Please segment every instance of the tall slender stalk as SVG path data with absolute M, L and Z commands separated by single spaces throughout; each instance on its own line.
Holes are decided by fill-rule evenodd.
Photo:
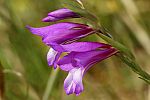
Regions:
M 45 91 L 43 95 L 42 100 L 49 100 L 49 97 L 50 95 L 55 81 L 59 71 L 58 67 L 56 70 L 52 70 L 52 71 L 48 80 L 47 85 L 45 89 Z
M 133 58 L 129 56 L 129 54 L 133 56 L 131 52 L 124 46 L 118 42 L 115 41 L 111 39 L 103 34 L 99 33 L 97 33 L 97 35 L 109 43 L 113 46 L 117 48 L 117 49 L 121 51 L 122 52 L 116 55 L 126 64 L 136 73 L 141 76 L 139 78 L 143 79 L 143 80 L 149 84 L 150 84 L 150 75 L 148 73 L 141 69 L 141 67 L 136 63 L 134 59 L 131 59 Z

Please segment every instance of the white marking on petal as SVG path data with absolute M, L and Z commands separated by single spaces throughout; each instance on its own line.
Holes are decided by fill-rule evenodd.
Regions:
M 64 82 L 64 88 L 66 91 L 66 92 L 68 95 L 74 93 L 77 95 L 79 95 L 83 90 L 83 85 L 82 81 L 83 73 L 83 69 L 81 68 L 75 68 L 71 70 L 70 69 L 69 73 Z
M 49 66 L 53 65 L 53 64 L 55 60 L 55 58 L 58 52 L 56 51 L 52 48 L 50 48 L 47 54 L 47 59 Z
M 82 69 L 80 68 L 78 69 L 74 72 L 73 79 L 75 83 L 81 83 L 82 81 Z

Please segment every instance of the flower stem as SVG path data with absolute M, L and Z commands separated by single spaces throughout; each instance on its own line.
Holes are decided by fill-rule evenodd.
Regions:
M 58 67 L 56 70 L 52 70 L 52 71 L 48 80 L 47 85 L 45 89 L 45 91 L 43 95 L 42 100 L 49 100 L 49 95 L 51 94 L 52 88 L 58 74 L 59 70 Z
M 120 53 L 121 54 L 117 54 L 118 57 L 125 63 L 136 73 L 140 75 L 142 77 L 138 77 L 140 78 L 149 84 L 150 84 L 150 75 L 143 70 L 141 68 L 136 62 L 132 60 L 128 57 Z
M 149 84 L 150 84 L 150 75 L 148 73 L 141 69 L 141 67 L 136 63 L 133 55 L 128 48 L 127 48 L 123 45 L 116 41 L 115 41 L 107 36 L 103 34 L 106 34 L 104 33 L 98 33 L 96 34 L 107 42 L 111 44 L 111 45 L 116 48 L 121 52 L 116 55 L 126 64 L 136 73 L 141 76 L 138 78 L 140 78 Z
M 123 45 L 109 37 L 104 34 L 106 33 L 96 33 L 96 34 L 110 44 L 114 47 L 118 49 L 120 52 L 124 53 L 130 57 L 130 58 L 135 59 L 133 55 L 130 50 Z

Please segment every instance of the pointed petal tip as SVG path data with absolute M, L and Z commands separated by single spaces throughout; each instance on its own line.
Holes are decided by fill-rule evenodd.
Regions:
M 82 87 L 77 87 L 76 85 L 76 88 L 74 92 L 76 95 L 77 96 L 79 96 L 83 91 L 83 87 L 81 86 Z
M 69 92 L 66 91 L 67 96 L 68 95 L 72 94 L 73 93 Z
M 27 28 L 29 30 L 32 28 L 28 25 L 26 25 L 25 28 Z
M 48 16 L 44 18 L 43 17 L 42 22 L 54 22 L 59 20 L 59 19 L 53 16 Z
M 53 65 L 49 62 L 48 61 L 48 66 L 52 66 Z
M 50 22 L 49 17 L 46 17 L 42 19 L 42 22 Z
M 78 96 L 81 94 L 79 93 L 77 94 L 75 95 Z
M 54 14 L 54 13 L 58 13 L 62 12 L 71 11 L 70 9 L 65 8 L 62 8 L 58 9 L 48 13 L 47 15 L 50 16 Z
M 66 94 L 68 95 L 73 94 L 73 90 L 71 89 L 72 90 L 68 90 L 68 86 L 67 88 L 64 88 Z
M 71 92 L 67 92 L 66 90 L 66 94 L 69 95 L 74 94 Z M 76 96 L 78 96 L 82 93 L 75 93 Z
M 34 28 L 28 25 L 26 25 L 26 27 L 30 32 L 34 34 Z
M 52 66 L 54 67 L 54 71 L 57 67 L 57 65 Z
M 50 67 L 53 67 L 55 71 L 57 68 L 58 67 L 51 64 L 48 63 L 49 68 Z

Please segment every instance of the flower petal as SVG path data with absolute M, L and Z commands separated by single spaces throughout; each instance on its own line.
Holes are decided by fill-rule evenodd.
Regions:
M 61 59 L 59 60 L 58 65 L 61 66 L 68 63 L 68 64 L 71 63 L 72 63 L 73 67 L 85 67 L 85 69 L 89 69 L 86 67 L 88 67 L 94 64 L 107 58 L 113 55 L 118 52 L 116 49 L 112 48 L 106 48 L 108 49 L 100 50 L 95 50 L 84 52 L 72 52 L 65 56 Z
M 32 33 L 43 37 L 43 42 L 47 44 L 48 45 L 52 44 L 50 43 L 55 43 L 60 44 L 67 41 L 71 41 L 72 40 L 81 38 L 93 33 L 93 29 L 86 25 L 82 24 L 67 22 L 62 22 L 64 23 L 59 23 L 44 27 L 36 28 L 35 28 L 28 26 L 27 27 Z
M 94 50 L 100 48 L 110 48 L 111 46 L 107 44 L 96 42 L 74 42 L 74 43 L 63 45 L 53 45 L 52 47 L 56 50 L 62 52 L 73 52 L 71 51 L 78 52 L 82 52 Z
M 74 65 L 73 67 L 71 63 L 67 63 L 69 64 L 64 64 L 60 66 L 58 66 L 62 69 L 60 70 L 68 71 L 72 70 L 74 67 Z
M 51 16 L 48 16 L 42 19 L 43 22 L 51 22 L 56 21 L 61 19 Z
M 59 9 L 52 12 L 48 13 L 48 17 L 47 17 L 41 20 L 44 22 L 52 22 L 64 19 L 71 18 L 77 18 L 81 17 L 69 9 L 65 8 L 61 8 L 63 9 Z
M 57 63 L 61 69 L 61 70 L 68 71 L 73 70 L 71 69 L 76 68 L 72 65 L 76 62 L 73 62 L 76 60 L 72 59 L 74 56 L 73 54 L 69 55 L 67 55 L 67 58 L 65 55 L 62 60 L 61 58 Z M 68 57 L 69 56 L 70 59 L 68 59 Z
M 64 82 L 64 88 L 66 92 L 67 95 L 68 93 L 68 95 L 72 93 L 73 93 L 73 89 L 72 86 L 73 82 L 72 84 L 73 76 L 71 73 L 69 73 Z
M 76 87 L 74 92 L 76 95 L 76 96 L 80 95 L 80 94 L 83 90 L 83 84 L 82 83 L 80 84 L 76 84 Z
M 61 54 L 61 53 L 54 50 L 55 49 L 50 48 L 47 54 L 47 59 L 49 67 L 50 66 L 54 65 L 55 70 L 57 67 L 57 62 Z
M 105 59 L 117 53 L 118 51 L 117 50 L 113 48 L 108 48 L 110 49 L 100 50 L 95 50 L 82 53 L 76 53 L 76 55 L 74 54 L 75 55 L 74 58 L 76 61 L 76 66 L 81 66 L 85 67 L 86 70 L 90 68 L 92 65 Z

